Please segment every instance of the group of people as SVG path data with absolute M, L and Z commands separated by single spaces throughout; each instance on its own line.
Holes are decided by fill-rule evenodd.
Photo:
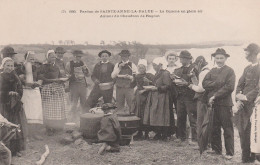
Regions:
M 232 108 L 233 104 L 231 95 L 235 88 L 236 77 L 233 69 L 226 65 L 226 61 L 230 56 L 224 49 L 219 48 L 212 54 L 215 64 L 214 68 L 209 67 L 207 62 L 203 56 L 199 56 L 194 62 L 191 53 L 185 49 L 178 54 L 172 51 L 166 52 L 165 56 L 155 58 L 151 63 L 156 74 L 148 73 L 147 69 L 148 65 L 146 59 L 140 59 L 137 65 L 129 60 L 131 55 L 130 50 L 123 50 L 118 54 L 121 58 L 119 63 L 114 64 L 108 60 L 112 53 L 105 49 L 98 54 L 100 60 L 94 67 L 92 74 L 81 58 L 84 53 L 80 49 L 72 52 L 74 59 L 65 64 L 62 57 L 66 51 L 61 47 L 46 52 L 46 62 L 37 66 L 35 60 L 35 52 L 29 50 L 25 55 L 25 61 L 22 65 L 15 62 L 14 57 L 16 53 L 12 47 L 7 46 L 1 51 L 3 58 L 1 63 L 0 86 L 0 114 L 13 124 L 19 124 L 22 131 L 7 145 L 13 155 L 21 156 L 21 152 L 25 147 L 26 136 L 41 140 L 37 133 L 39 125 L 44 124 L 48 135 L 52 135 L 58 130 L 62 130 L 67 119 L 66 110 L 67 103 L 66 94 L 67 88 L 69 89 L 71 106 L 70 115 L 75 115 L 79 99 L 82 113 L 86 112 L 97 105 L 98 101 L 102 96 L 104 103 L 111 103 L 113 99 L 114 86 L 116 93 L 116 114 L 133 114 L 139 117 L 141 125 L 135 138 L 149 138 L 149 132 L 155 132 L 154 140 L 168 140 L 172 135 L 176 134 L 177 139 L 180 143 L 187 142 L 189 131 L 187 131 L 187 122 L 191 128 L 191 144 L 196 144 L 201 133 L 203 120 L 209 107 L 214 108 L 213 125 L 211 139 L 211 149 L 214 154 L 222 154 L 221 129 L 224 129 L 224 137 L 227 159 L 231 159 L 234 154 L 234 130 L 232 120 L 233 113 Z M 245 50 L 247 60 L 253 64 L 246 67 L 236 89 L 236 107 L 244 110 L 241 116 L 244 117 L 245 129 L 239 132 L 241 143 L 243 162 L 253 162 L 256 158 L 255 154 L 250 152 L 250 132 L 251 126 L 250 119 L 259 91 L 260 65 L 257 56 L 259 52 L 259 46 L 251 43 Z M 91 76 L 94 86 L 88 98 L 86 77 Z M 175 65 L 179 58 L 181 66 Z M 175 122 L 175 112 L 177 116 L 177 122 Z M 32 129 L 27 129 L 27 125 Z

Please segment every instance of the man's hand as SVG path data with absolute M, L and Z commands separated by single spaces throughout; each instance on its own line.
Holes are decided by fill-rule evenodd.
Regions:
M 209 100 L 209 104 L 212 105 L 214 102 L 215 96 L 212 96 Z
M 193 84 L 191 84 L 188 86 L 191 90 L 192 88 Z
M 83 69 L 87 69 L 87 66 L 85 65 L 82 66 Z
M 258 96 L 255 101 L 255 104 L 259 104 L 260 102 L 260 96 Z
M 126 75 L 125 78 L 131 80 L 133 80 L 133 76 L 129 75 Z
M 154 86 L 155 87 L 153 87 L 149 90 L 153 91 L 157 91 L 158 89 L 158 88 Z
M 126 63 L 123 63 L 119 64 L 119 68 L 121 71 L 122 67 L 124 67 Z
M 184 80 L 180 81 L 182 82 L 176 82 L 174 83 L 178 86 L 187 86 L 188 84 L 188 82 Z
M 247 101 L 247 99 L 246 95 L 240 93 L 236 95 L 236 99 L 240 101 Z
M 97 79 L 96 78 L 94 82 L 96 85 L 100 84 L 100 81 Z
M 236 103 L 236 107 L 238 107 L 234 109 L 237 110 L 233 112 L 237 112 L 239 109 L 243 108 L 244 105 L 242 101 L 237 101 Z

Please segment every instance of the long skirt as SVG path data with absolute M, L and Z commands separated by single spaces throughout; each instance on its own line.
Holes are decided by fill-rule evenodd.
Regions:
M 259 126 L 260 118 L 260 105 L 258 104 L 253 110 L 253 112 L 251 118 L 251 135 L 250 139 L 251 143 L 251 152 L 253 153 L 260 154 L 260 124 Z
M 22 99 L 23 105 L 25 112 L 28 124 L 43 124 L 43 120 L 42 103 L 41 96 L 39 88 L 32 89 L 30 88 L 24 88 L 23 91 L 23 95 Z
M 66 108 L 66 103 L 64 86 L 62 84 L 52 83 L 50 84 L 44 85 L 41 93 L 42 99 L 43 115 L 43 119 L 44 125 L 48 128 L 59 129 L 63 129 L 66 121 L 66 112 L 65 114 Z

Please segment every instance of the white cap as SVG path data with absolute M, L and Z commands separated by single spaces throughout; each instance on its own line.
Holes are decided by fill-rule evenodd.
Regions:
M 145 59 L 141 59 L 138 61 L 138 65 L 142 65 L 141 64 L 145 66 L 146 68 L 148 64 L 147 65 L 147 60 Z
M 166 60 L 165 57 L 158 57 L 154 59 L 153 62 L 153 63 L 157 65 L 162 64 L 162 69 L 166 69 L 167 65 L 168 65 Z
M 2 63 L 0 67 L 0 69 L 3 69 L 4 66 L 7 61 L 13 61 L 13 59 L 9 57 L 5 57 L 2 61 Z

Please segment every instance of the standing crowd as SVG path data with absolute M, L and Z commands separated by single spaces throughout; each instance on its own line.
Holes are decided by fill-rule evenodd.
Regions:
M 21 128 L 7 144 L 0 143 L 0 160 L 3 152 L 22 157 L 22 152 L 25 148 L 26 139 L 43 140 L 39 133 L 41 125 L 45 126 L 47 135 L 51 136 L 64 128 L 66 121 L 74 118 L 80 113 L 87 113 L 90 109 L 95 107 L 102 96 L 104 103 L 112 103 L 114 87 L 116 92 L 116 114 L 133 114 L 140 118 L 140 127 L 137 134 L 134 138 L 139 139 L 150 139 L 149 132 L 154 131 L 153 139 L 167 141 L 175 135 L 179 143 L 188 143 L 196 146 L 203 131 L 203 122 L 210 107 L 214 110 L 210 144 L 207 148 L 209 153 L 220 155 L 222 154 L 221 130 L 223 129 L 226 154 L 223 156 L 227 159 L 232 159 L 234 152 L 234 129 L 232 119 L 234 107 L 231 94 L 235 89 L 236 76 L 233 69 L 225 64 L 230 55 L 223 49 L 219 48 L 211 55 L 214 59 L 215 66 L 211 69 L 204 57 L 199 55 L 193 63 L 193 58 L 190 52 L 186 50 L 181 51 L 179 55 L 171 51 L 166 52 L 165 56 L 155 58 L 152 63 L 155 74 L 147 72 L 147 60 L 141 58 L 137 65 L 130 61 L 131 51 L 123 50 L 118 54 L 121 58 L 120 62 L 113 64 L 108 60 L 112 54 L 106 49 L 97 54 L 100 59 L 91 72 L 81 58 L 85 53 L 81 50 L 73 50 L 73 59 L 66 64 L 63 60 L 63 56 L 66 52 L 62 47 L 58 47 L 54 50 L 49 50 L 46 54 L 46 60 L 42 65 L 36 62 L 35 52 L 31 51 L 26 52 L 23 64 L 18 64 L 14 59 L 16 53 L 12 47 L 6 46 L 1 52 L 3 57 L 0 69 L 0 105 L 1 123 L 14 123 L 10 127 L 14 126 Z M 259 85 L 260 79 L 260 65 L 257 56 L 260 50 L 258 45 L 252 43 L 245 49 L 246 59 L 252 64 L 245 68 L 236 88 L 236 108 L 242 127 L 239 131 L 242 153 L 242 162 L 254 162 L 260 152 L 251 152 L 250 147 L 251 124 L 250 119 L 254 108 L 260 101 Z M 90 76 L 95 85 L 87 98 L 87 84 L 86 77 Z M 5 135 L 3 132 L 11 129 L 0 127 L 0 140 Z M 68 105 L 68 101 L 72 105 L 67 115 Z M 181 67 L 175 64 L 180 59 Z M 80 108 L 77 107 L 80 100 Z M 188 139 L 191 132 L 191 140 Z

